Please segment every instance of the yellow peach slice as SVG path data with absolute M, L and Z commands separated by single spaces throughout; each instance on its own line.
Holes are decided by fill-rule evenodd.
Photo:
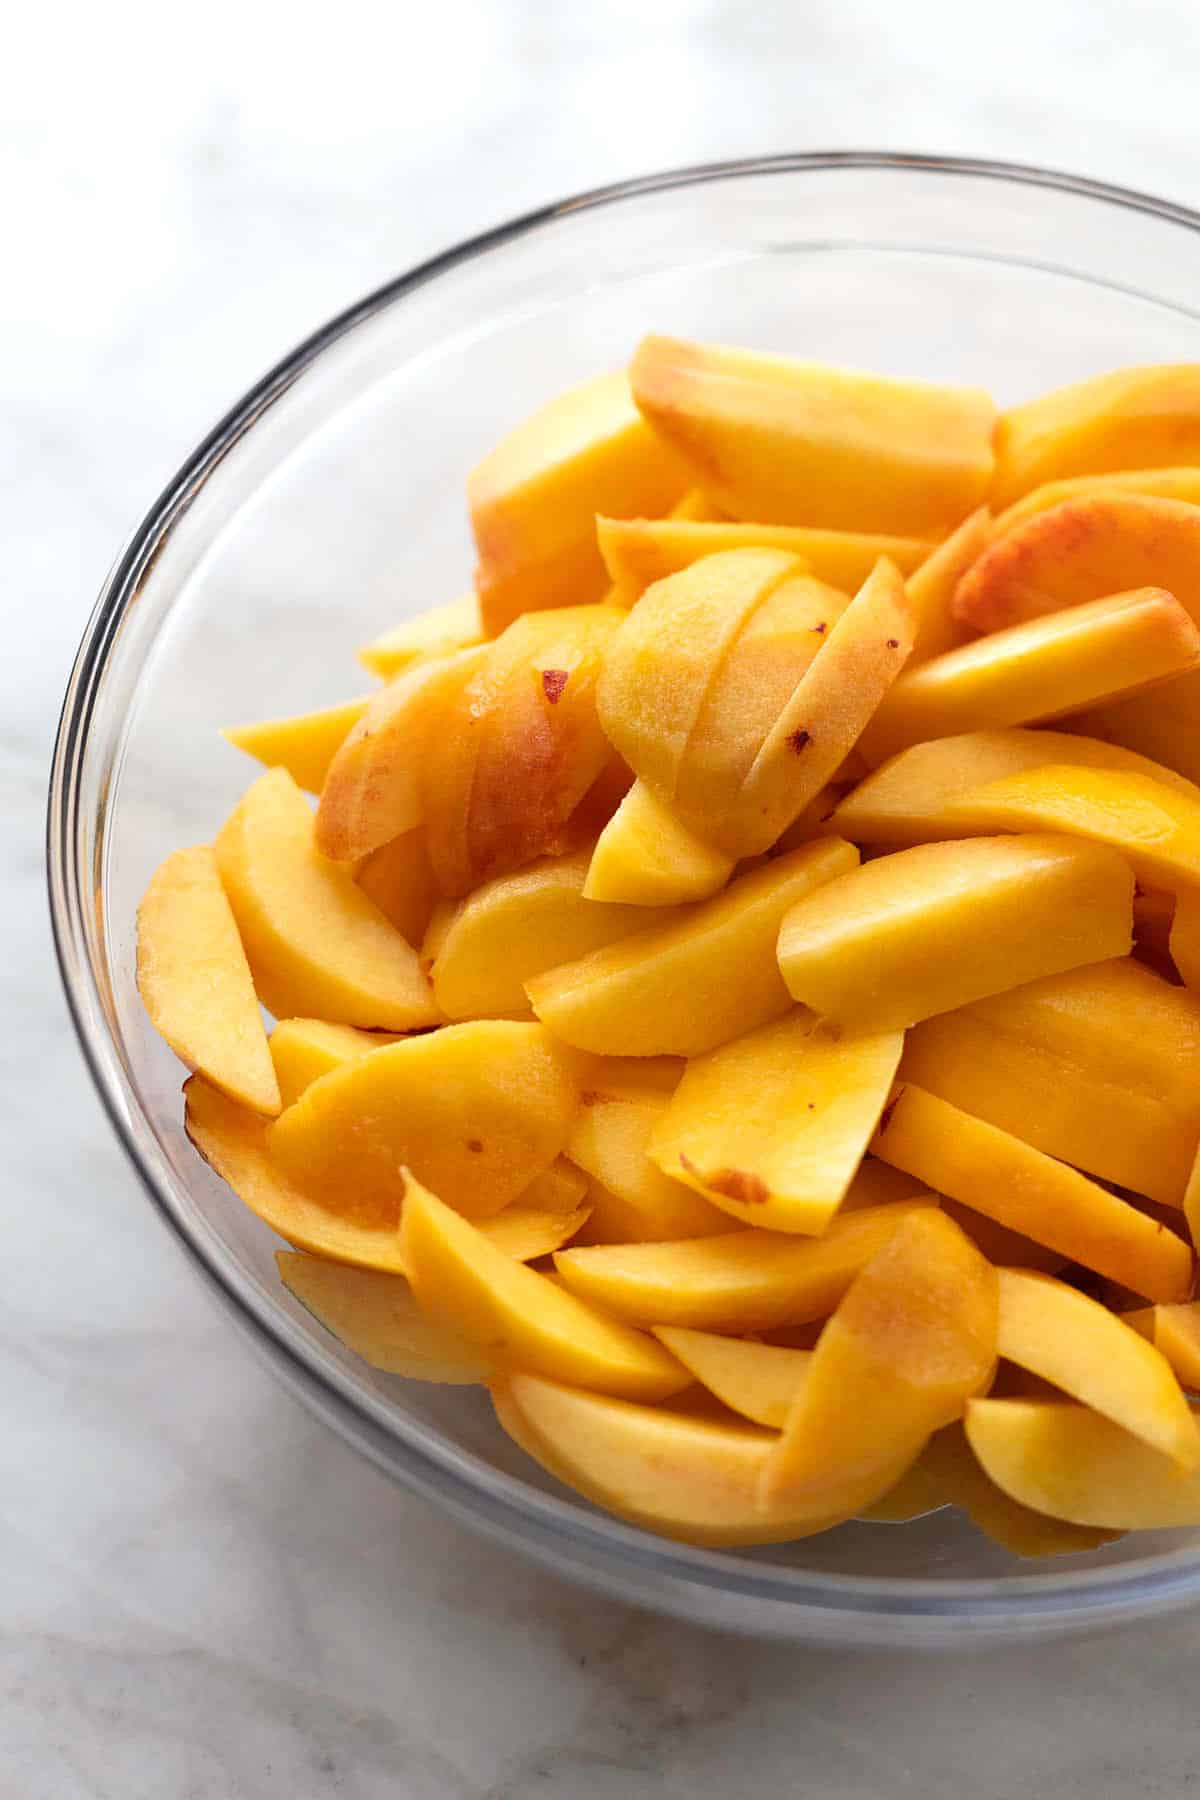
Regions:
M 519 612 L 600 600 L 606 585 L 606 572 L 595 541 L 595 514 L 657 516 L 679 499 L 687 484 L 683 464 L 638 415 L 624 370 L 590 379 L 555 396 L 510 432 L 472 469 L 467 482 L 468 505 L 479 558 L 477 584 L 484 627 L 491 636 L 505 628 Z
M 399 1241 L 412 1290 L 422 1308 L 471 1342 L 485 1347 L 499 1367 L 528 1369 L 578 1386 L 632 1399 L 661 1400 L 689 1385 L 691 1375 L 653 1339 L 598 1311 L 545 1276 L 506 1256 L 466 1219 L 408 1175 Z
M 438 895 L 428 855 L 426 837 L 423 827 L 416 827 L 383 845 L 364 859 L 355 873 L 355 881 L 406 941 L 414 947 L 421 945 Z
M 342 1065 L 313 1084 L 272 1126 L 270 1149 L 282 1169 L 347 1216 L 366 1221 L 395 1215 L 404 1192 L 406 1164 L 441 1188 L 449 1204 L 472 1216 L 485 1217 L 500 1210 L 555 1160 L 565 1147 L 576 1103 L 575 1086 L 549 1034 L 538 1024 L 483 1021 L 451 1026 L 397 1043 Z
M 907 576 L 905 584 L 914 637 L 908 668 L 955 648 L 971 635 L 967 627 L 954 617 L 952 607 L 958 583 L 991 541 L 991 515 L 986 507 L 980 507 L 970 515 Z
M 778 944 L 779 966 L 793 998 L 844 1024 L 877 1031 L 898 1029 L 1047 974 L 1127 953 L 1131 945 L 1133 880 L 1127 864 L 1115 851 L 1062 836 L 1029 835 L 920 845 L 870 862 L 796 902 L 781 923 Z
M 440 658 L 477 645 L 484 637 L 478 599 L 473 590 L 457 598 L 413 615 L 357 651 L 357 660 L 372 673 L 388 682 L 416 662 L 429 658 Z
M 1000 1305 L 997 1347 L 999 1355 L 1026 1369 L 1109 1418 L 1186 1469 L 1200 1467 L 1200 1433 L 1169 1362 L 1153 1345 L 1097 1301 L 1052 1277 L 1004 1267 L 998 1271 Z
M 1099 1547 L 1118 1534 L 1070 1524 L 1022 1505 L 997 1486 L 983 1470 L 967 1442 L 962 1424 L 957 1422 L 936 1433 L 926 1447 L 919 1466 L 925 1468 L 946 1501 L 964 1511 L 972 1523 L 989 1538 L 1014 1554 L 1025 1558 L 1082 1553 Z
M 635 781 L 596 841 L 582 893 L 590 901 L 631 904 L 639 907 L 667 906 L 705 899 L 722 889 L 732 873 L 735 859 L 700 839 L 644 782 Z
M 987 1398 L 968 1402 L 965 1429 L 970 1446 L 989 1478 L 1020 1504 L 1073 1523 L 1102 1530 L 1159 1529 L 1200 1525 L 1200 1472 L 1181 1473 L 1177 1464 L 1091 1408 L 1052 1400 Z
M 586 955 L 645 928 L 652 915 L 643 907 L 607 904 L 583 898 L 591 853 L 586 850 L 570 856 L 543 859 L 517 872 L 481 885 L 461 902 L 440 943 L 431 974 L 435 1000 L 447 1018 L 523 1017 L 530 1011 L 524 983 L 548 969 Z
M 1152 778 L 1127 771 L 1082 767 L 1071 764 L 1050 764 L 999 778 L 952 800 L 946 809 L 952 821 L 979 831 L 1066 832 L 1121 852 L 1141 882 L 1173 891 L 1184 885 L 1200 883 L 1200 799 L 1181 793 Z
M 300 787 L 315 794 L 320 793 L 334 758 L 351 729 L 357 724 L 370 702 L 364 697 L 306 714 L 266 720 L 240 727 L 227 728 L 221 733 L 226 740 L 269 768 L 279 766 L 285 768 Z
M 309 1016 L 366 1027 L 403 1031 L 431 1025 L 439 1015 L 414 951 L 356 885 L 349 870 L 319 854 L 313 842 L 313 814 L 286 770 L 275 769 L 262 776 L 247 792 L 218 835 L 215 847 L 218 870 L 234 914 L 259 997 L 276 1017 Z
M 559 1479 L 605 1509 L 660 1535 L 712 1547 L 785 1542 L 821 1531 L 858 1511 L 865 1497 L 861 1485 L 848 1475 L 835 1513 L 818 1516 L 802 1505 L 761 1511 L 756 1504 L 757 1486 L 777 1435 L 731 1418 L 712 1419 L 669 1408 L 644 1406 L 590 1393 L 522 1373 L 491 1384 L 498 1417 L 523 1448 Z
M 1102 702 L 1157 686 L 1200 665 L 1200 632 L 1185 609 L 1163 589 L 1144 587 L 1043 615 L 951 650 L 906 673 L 895 682 L 860 739 L 858 748 L 873 766 L 915 743 L 978 729 L 995 729 L 1066 717 Z
M 872 1147 L 873 1153 L 938 1191 L 1153 1300 L 1179 1300 L 1187 1294 L 1192 1280 L 1192 1254 L 1187 1244 L 1162 1224 L 1075 1171 L 1009 1134 L 908 1083 L 900 1087 L 886 1108 Z
M 332 1334 L 369 1365 L 386 1373 L 451 1385 L 468 1385 L 487 1380 L 493 1372 L 493 1360 L 483 1351 L 429 1317 L 417 1303 L 404 1277 L 372 1269 L 357 1268 L 294 1252 L 276 1252 L 276 1265 L 285 1288 Z
M 721 508 L 699 488 L 693 488 L 686 491 L 683 495 L 667 512 L 666 517 L 674 521 L 699 523 L 720 521 L 726 518 Z
M 804 1239 L 753 1229 L 681 1241 L 572 1248 L 555 1256 L 556 1268 L 569 1288 L 615 1315 L 641 1325 L 675 1325 L 728 1333 L 763 1332 L 823 1318 L 832 1311 L 859 1271 L 888 1240 L 908 1213 L 937 1206 L 931 1195 L 919 1195 L 908 1201 L 855 1211 L 834 1220 L 820 1238 Z
M 816 840 L 734 880 L 725 891 L 672 920 L 533 979 L 526 987 L 536 1013 L 558 1037 L 581 1049 L 607 1055 L 698 1055 L 785 1012 L 791 1005 L 776 962 L 775 946 L 781 919 L 796 899 L 857 865 L 857 853 L 839 838 Z
M 875 1476 L 874 1498 L 888 1492 L 896 1465 L 905 1466 L 917 1457 L 931 1433 L 960 1417 L 967 1398 L 989 1382 L 997 1354 L 997 1274 L 954 1222 L 938 1211 L 912 1213 L 857 1277 L 825 1326 L 789 1412 L 781 1437 L 764 1471 L 760 1493 L 765 1503 L 778 1505 L 803 1498 L 819 1509 L 851 1474 L 858 1480 Z
M 653 1332 L 674 1356 L 723 1404 L 755 1423 L 777 1430 L 783 1427 L 795 1397 L 805 1378 L 813 1352 L 685 1328 L 660 1326 Z
M 1194 1392 L 1200 1391 L 1200 1302 L 1193 1301 L 1176 1304 L 1162 1304 L 1122 1315 L 1124 1323 L 1140 1333 L 1162 1354 L 1184 1388 Z
M 610 1098 L 585 1093 L 567 1144 L 567 1155 L 603 1188 L 603 1197 L 595 1196 L 591 1240 L 599 1242 L 598 1227 L 607 1242 L 654 1242 L 728 1232 L 727 1216 L 682 1183 L 663 1173 L 649 1157 L 648 1146 L 667 1109 L 669 1096 L 661 1093 L 627 1091 Z
M 974 732 L 914 745 L 898 754 L 869 775 L 838 803 L 830 821 L 832 828 L 861 843 L 897 846 L 970 835 L 970 827 L 950 817 L 948 803 L 995 779 L 1054 763 L 1128 771 L 1157 779 L 1178 792 L 1200 799 L 1200 789 L 1173 770 L 1124 748 L 1082 736 L 1052 730 L 1016 729 Z
M 1195 993 L 1200 993 L 1200 889 L 1181 887 L 1176 894 L 1169 927 L 1169 956 L 1188 989 Z
M 689 459 L 701 484 L 735 517 L 853 530 L 933 536 L 950 528 L 985 498 L 994 466 L 990 438 L 996 414 L 990 397 L 980 390 L 939 386 L 802 362 L 793 358 L 650 336 L 639 347 L 629 372 L 635 399 L 658 433 Z
M 905 575 L 919 566 L 935 546 L 931 540 L 862 532 L 821 530 L 810 526 L 638 519 L 619 520 L 600 517 L 596 520 L 597 540 L 614 585 L 617 604 L 633 606 L 648 586 L 691 565 L 702 557 L 727 550 L 754 547 L 778 549 L 798 557 L 811 575 L 837 588 L 852 591 L 861 585 L 881 556 L 887 556 Z
M 312 1082 L 349 1061 L 398 1041 L 397 1034 L 368 1032 L 350 1026 L 309 1018 L 295 1018 L 281 1021 L 270 1034 L 269 1047 L 284 1107 L 291 1106 Z
M 588 1222 L 593 1208 L 585 1176 L 561 1156 L 499 1213 L 476 1222 L 478 1228 L 494 1246 L 517 1262 L 533 1262 L 569 1244 Z
M 855 1176 L 889 1094 L 903 1045 L 900 1031 L 855 1037 L 824 1025 L 804 1009 L 799 1009 L 692 1062 L 655 1128 L 649 1152 L 664 1174 L 677 1178 L 744 1223 L 782 1232 L 820 1233 L 834 1215 Z
M 996 506 L 1006 506 L 1036 486 L 1061 478 L 1200 461 L 1200 365 L 1180 364 L 1117 369 L 1052 391 L 1003 413 L 997 422 L 995 438 L 996 468 L 992 491 Z
M 155 1028 L 181 1060 L 239 1101 L 265 1114 L 277 1114 L 282 1103 L 249 966 L 231 907 L 222 886 L 213 849 L 207 845 L 173 852 L 155 871 L 139 905 L 137 919 L 137 984 L 142 1001 Z
M 997 538 L 1032 515 L 1046 511 L 1069 500 L 1127 492 L 1200 505 L 1200 466 L 1185 466 L 1122 470 L 1110 473 L 1075 476 L 1043 483 L 1009 506 L 995 518 L 991 535 Z

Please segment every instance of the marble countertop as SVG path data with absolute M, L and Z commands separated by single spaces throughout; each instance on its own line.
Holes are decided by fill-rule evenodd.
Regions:
M 21 10 L 0 69 L 0 155 L 8 268 L 0 295 L 0 503 L 7 570 L 0 785 L 6 819 L 1 1114 L 6 1168 L 0 1330 L 0 1793 L 15 1800 L 238 1800 L 331 1794 L 350 1800 L 627 1800 L 637 1795 L 753 1799 L 804 1790 L 834 1800 L 1180 1795 L 1196 1781 L 1193 1654 L 1200 1655 L 1200 1612 L 1109 1636 L 971 1658 L 848 1657 L 727 1640 L 601 1601 L 528 1569 L 391 1486 L 287 1399 L 224 1324 L 151 1214 L 92 1097 L 57 988 L 42 895 L 42 806 L 49 747 L 67 669 L 94 594 L 120 540 L 189 447 L 249 381 L 323 317 L 407 264 L 473 230 L 568 190 L 657 166 L 767 150 L 860 146 L 955 150 L 1046 162 L 1197 201 L 1195 12 L 1189 0 L 1010 0 L 985 31 L 974 9 L 936 0 L 777 3 L 448 0 L 434 8 L 346 1 L 311 33 L 281 9 L 214 0 L 189 22 L 140 0 Z

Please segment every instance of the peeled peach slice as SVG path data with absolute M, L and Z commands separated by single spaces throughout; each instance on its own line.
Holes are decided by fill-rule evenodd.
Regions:
M 873 1153 L 933 1188 L 1153 1300 L 1177 1300 L 1187 1295 L 1192 1279 L 1192 1254 L 1187 1244 L 1157 1221 L 1075 1171 L 1009 1134 L 908 1083 L 899 1087 L 885 1111 L 872 1147 Z
M 416 827 L 385 844 L 365 858 L 355 873 L 355 881 L 407 942 L 415 947 L 421 945 L 431 917 L 437 894 L 423 827 Z
M 1184 502 L 1193 505 L 1200 504 L 1200 466 L 1177 466 L 1171 467 L 1120 470 L 1115 472 L 1068 477 L 1044 483 L 1024 495 L 995 518 L 992 536 L 997 538 L 1032 515 L 1049 510 L 1069 500 L 1125 493 L 1131 493 Z
M 466 1385 L 488 1380 L 494 1365 L 488 1354 L 429 1317 L 417 1304 L 407 1281 L 401 1275 L 348 1266 L 305 1254 L 278 1251 L 275 1259 L 282 1283 L 322 1325 L 364 1361 L 383 1372 L 450 1385 Z
M 316 1019 L 297 1018 L 280 1021 L 270 1036 L 269 1047 L 284 1107 L 292 1105 L 312 1082 L 347 1062 L 398 1041 L 396 1034 L 368 1032 L 349 1026 Z
M 474 1221 L 489 1242 L 517 1262 L 531 1262 L 546 1256 L 568 1244 L 588 1222 L 593 1208 L 587 1182 L 579 1170 L 561 1157 L 536 1177 L 513 1201 L 491 1217 Z
M 1180 887 L 1176 895 L 1170 924 L 1169 947 L 1170 958 L 1187 987 L 1193 992 L 1200 993 L 1200 888 Z
M 727 1216 L 679 1181 L 664 1174 L 648 1155 L 648 1145 L 666 1110 L 669 1096 L 663 1093 L 627 1091 L 610 1097 L 585 1093 L 568 1141 L 567 1153 L 604 1191 L 593 1197 L 592 1241 L 627 1242 L 672 1240 L 728 1232 Z
M 946 531 L 985 498 L 993 467 L 991 435 L 995 414 L 990 397 L 980 390 L 937 386 L 802 362 L 788 357 L 650 336 L 639 347 L 629 372 L 635 399 L 658 433 L 686 456 L 702 485 L 735 517 L 845 529 L 922 535 Z
M 1178 1464 L 1090 1408 L 1051 1400 L 973 1398 L 967 1407 L 966 1432 L 970 1446 L 990 1479 L 1021 1504 L 1076 1524 L 1105 1530 L 1160 1529 L 1200 1525 L 1200 1472 L 1181 1473 Z
M 854 1037 L 826 1026 L 802 1008 L 691 1062 L 655 1129 L 649 1151 L 662 1171 L 684 1182 L 742 1222 L 778 1231 L 814 1234 L 823 1231 L 845 1196 L 877 1124 L 899 1062 L 903 1040 L 900 1031 Z
M 239 930 L 259 997 L 276 1017 L 315 1016 L 337 1022 L 402 1031 L 430 1025 L 439 1017 L 415 953 L 356 885 L 349 870 L 317 853 L 313 840 L 313 814 L 286 770 L 275 769 L 262 776 L 247 792 L 218 835 L 215 847 L 218 869 Z
M 995 434 L 996 468 L 992 493 L 996 506 L 1005 506 L 1042 483 L 1068 477 L 1200 461 L 1200 364 L 1131 367 L 1106 373 L 1052 391 L 1001 414 Z
M 1183 1387 L 1194 1392 L 1200 1391 L 1200 1302 L 1193 1301 L 1177 1304 L 1162 1304 L 1122 1315 L 1123 1321 L 1154 1345 L 1174 1371 Z
M 1109 1418 L 1186 1469 L 1200 1467 L 1200 1433 L 1167 1358 L 1104 1306 L 1053 1277 L 1003 1267 L 998 1272 L 1000 1304 L 997 1346 L 999 1355 L 1026 1369 Z
M 635 781 L 602 831 L 594 847 L 583 891 L 587 900 L 648 906 L 665 906 L 705 899 L 723 888 L 734 868 L 734 859 L 697 836 L 644 782 Z
M 985 549 L 991 538 L 991 515 L 986 507 L 980 507 L 967 518 L 908 575 L 905 584 L 914 635 L 909 668 L 954 648 L 967 640 L 971 632 L 953 615 L 953 601 L 959 581 Z
M 137 980 L 139 992 L 153 1025 L 180 1059 L 238 1100 L 264 1114 L 278 1113 L 281 1100 L 247 958 L 209 845 L 175 851 L 156 870 L 139 905 L 137 923 Z
M 677 1359 L 721 1402 L 751 1421 L 773 1429 L 781 1429 L 807 1373 L 813 1352 L 680 1327 L 658 1326 L 654 1334 Z
M 857 852 L 839 838 L 816 840 L 735 880 L 725 891 L 676 918 L 530 980 L 526 987 L 536 1013 L 558 1037 L 581 1049 L 608 1055 L 698 1055 L 785 1012 L 790 1004 L 776 960 L 775 945 L 782 917 L 799 897 L 857 865 Z
M 334 758 L 351 729 L 358 723 L 370 701 L 365 697 L 306 714 L 266 720 L 244 726 L 225 729 L 222 733 L 226 740 L 268 767 L 284 766 L 300 788 L 319 795 Z
M 923 663 L 896 680 L 860 739 L 858 749 L 874 765 L 912 744 L 973 729 L 993 729 L 1064 717 L 1100 703 L 1159 685 L 1200 665 L 1200 632 L 1185 609 L 1163 589 L 1144 588 L 1063 609 L 985 636 Z
M 468 475 L 467 496 L 479 560 L 477 583 L 484 626 L 490 635 L 499 632 L 521 612 L 600 600 L 607 576 L 595 541 L 594 520 L 597 512 L 618 516 L 659 516 L 681 496 L 687 484 L 683 464 L 642 419 L 634 405 L 624 370 L 590 379 L 555 396 L 504 437 Z
M 989 1383 L 997 1352 L 997 1275 L 955 1223 L 937 1211 L 912 1213 L 854 1281 L 826 1324 L 790 1409 L 781 1438 L 764 1471 L 760 1493 L 768 1505 L 805 1500 L 818 1507 L 850 1477 L 866 1480 L 875 1472 L 875 1498 L 891 1486 L 894 1468 L 914 1461 L 932 1432 L 960 1417 L 968 1397 Z
M 653 1339 L 603 1314 L 544 1276 L 509 1258 L 455 1210 L 444 1204 L 409 1174 L 404 1200 L 400 1237 L 401 1252 L 415 1296 L 423 1309 L 471 1342 L 485 1347 L 500 1367 L 528 1369 L 582 1387 L 634 1399 L 661 1400 L 689 1385 L 690 1374 Z
M 793 998 L 844 1024 L 863 1030 L 890 1031 L 1050 973 L 1129 952 L 1131 941 L 1133 882 L 1127 863 L 1114 851 L 1063 836 L 1029 835 L 921 845 L 867 863 L 795 903 L 781 923 L 778 946 L 779 966 Z
M 967 1442 L 961 1423 L 955 1423 L 936 1433 L 926 1447 L 918 1466 L 925 1468 L 947 1502 L 962 1509 L 981 1532 L 1013 1554 L 1027 1558 L 1080 1553 L 1097 1548 L 1118 1534 L 1070 1524 L 1022 1505 L 999 1488 L 984 1471 Z
M 395 1214 L 404 1192 L 406 1164 L 440 1187 L 448 1203 L 470 1216 L 487 1217 L 511 1201 L 564 1150 L 576 1102 L 575 1086 L 549 1034 L 540 1025 L 483 1020 L 449 1027 L 400 1042 L 348 1063 L 312 1084 L 272 1127 L 270 1150 L 282 1169 L 347 1216 L 367 1220 Z
M 854 1211 L 833 1220 L 821 1238 L 805 1239 L 754 1229 L 683 1241 L 580 1247 L 557 1253 L 556 1268 L 569 1289 L 620 1317 L 644 1325 L 676 1325 L 727 1333 L 761 1332 L 822 1318 L 831 1312 L 861 1268 L 878 1252 L 911 1211 L 937 1206 L 933 1197 L 923 1193 L 908 1201 Z
M 432 657 L 442 657 L 472 647 L 482 641 L 484 635 L 477 596 L 473 590 L 453 600 L 409 617 L 359 650 L 358 659 L 368 670 L 389 682 L 415 662 Z

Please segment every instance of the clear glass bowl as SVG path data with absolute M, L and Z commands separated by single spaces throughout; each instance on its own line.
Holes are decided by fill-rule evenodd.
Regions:
M 1028 169 L 928 159 L 836 154 L 687 170 L 570 200 L 456 249 L 367 298 L 294 351 L 229 414 L 170 484 L 123 551 L 90 621 L 66 696 L 49 797 L 49 885 L 63 976 L 85 1053 L 110 1116 L 156 1207 L 238 1323 L 292 1391 L 381 1467 L 453 1514 L 563 1573 L 625 1598 L 722 1626 L 844 1645 L 947 1645 L 1056 1631 L 1161 1609 L 1200 1594 L 1200 1532 L 1133 1536 L 1098 1553 L 1043 1565 L 1021 1563 L 988 1544 L 950 1510 L 904 1526 L 853 1524 L 785 1548 L 715 1553 L 668 1543 L 602 1515 L 540 1474 L 499 1433 L 484 1395 L 378 1376 L 341 1349 L 278 1286 L 268 1232 L 199 1161 L 182 1134 L 179 1066 L 149 1028 L 134 987 L 134 913 L 145 880 L 169 848 L 209 839 L 253 771 L 216 733 L 221 725 L 332 702 L 362 689 L 352 650 L 403 615 L 447 598 L 467 585 L 472 559 L 463 498 L 464 472 L 505 429 L 561 386 L 623 362 L 646 329 L 789 351 L 830 362 L 990 386 L 1002 404 L 1119 363 L 1200 360 L 1200 217 L 1152 199 Z

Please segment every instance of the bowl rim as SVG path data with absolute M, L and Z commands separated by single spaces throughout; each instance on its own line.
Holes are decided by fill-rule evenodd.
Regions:
M 305 1403 L 392 1477 L 445 1505 L 463 1520 L 593 1586 L 638 1571 L 649 1583 L 644 1598 L 668 1611 L 699 1617 L 686 1597 L 705 1589 L 787 1610 L 781 1635 L 800 1636 L 837 1616 L 856 1615 L 862 1627 L 909 1626 L 917 1643 L 923 1621 L 945 1628 L 931 1643 L 1000 1636 L 1021 1629 L 1057 1629 L 1128 1618 L 1200 1596 L 1200 1551 L 1180 1550 L 1154 1555 L 1115 1571 L 1054 1568 L 1052 1572 L 954 1580 L 812 1572 L 676 1543 L 488 1469 L 476 1458 L 423 1427 L 406 1428 L 374 1415 L 361 1390 L 290 1323 L 276 1303 L 237 1288 L 213 1246 L 191 1231 L 140 1151 L 125 1110 L 139 1103 L 105 1024 L 102 989 L 87 949 L 82 897 L 86 890 L 78 855 L 81 796 L 79 777 L 99 688 L 121 623 L 166 538 L 228 453 L 329 348 L 370 318 L 451 270 L 570 215 L 649 195 L 742 178 L 862 170 L 966 178 L 1044 189 L 1116 206 L 1200 232 L 1200 212 L 1144 192 L 1036 165 L 940 154 L 847 150 L 787 153 L 690 165 L 593 188 L 534 209 L 463 240 L 382 284 L 303 338 L 229 409 L 167 483 L 128 537 L 106 578 L 84 631 L 66 688 L 53 749 L 46 815 L 46 868 L 53 941 L 65 998 L 83 1057 L 110 1123 L 158 1214 L 210 1286 Z

